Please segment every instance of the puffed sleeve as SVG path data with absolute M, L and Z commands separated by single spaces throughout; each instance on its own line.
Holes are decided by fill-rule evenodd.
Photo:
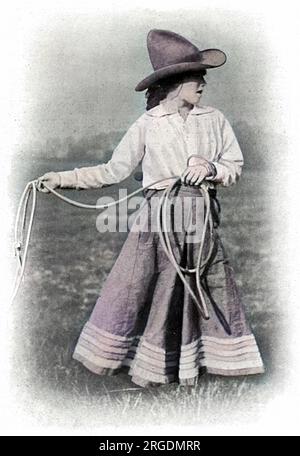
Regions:
M 240 147 L 233 130 L 229 122 L 224 115 L 220 113 L 220 125 L 222 141 L 220 151 L 216 160 L 212 162 L 216 169 L 216 176 L 207 179 L 226 187 L 235 184 L 239 178 L 241 174 L 244 161 Z
M 111 159 L 106 163 L 90 167 L 86 167 L 76 168 L 72 170 L 59 172 L 60 180 L 60 187 L 65 188 L 88 189 L 99 188 L 105 185 L 110 185 L 118 183 L 127 178 L 143 158 L 145 147 L 144 142 L 143 123 L 138 119 L 128 130 L 118 145 L 114 150 Z

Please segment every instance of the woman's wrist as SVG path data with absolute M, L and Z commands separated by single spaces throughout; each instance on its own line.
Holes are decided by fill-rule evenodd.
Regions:
M 209 164 L 210 172 L 208 176 L 206 177 L 214 178 L 217 174 L 217 170 L 215 166 L 212 162 L 208 162 Z
M 77 184 L 77 175 L 75 170 L 70 170 L 66 171 L 61 171 L 57 173 L 59 177 L 60 181 L 59 185 L 61 189 L 62 188 L 76 188 Z

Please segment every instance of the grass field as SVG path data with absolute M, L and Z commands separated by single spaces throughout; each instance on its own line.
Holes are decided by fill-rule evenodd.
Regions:
M 266 374 L 257 376 L 229 378 L 215 376 L 204 376 L 197 387 L 189 389 L 173 384 L 156 388 L 142 389 L 132 383 L 126 374 L 110 377 L 97 377 L 71 358 L 77 338 L 94 305 L 98 295 L 126 237 L 126 233 L 101 234 L 96 231 L 96 212 L 86 211 L 69 206 L 49 195 L 38 193 L 38 206 L 32 237 L 25 281 L 14 306 L 15 322 L 12 374 L 16 395 L 20 404 L 41 423 L 90 428 L 106 424 L 122 425 L 171 424 L 198 424 L 234 421 L 245 422 L 256 418 L 276 389 L 281 387 L 284 369 L 282 361 L 277 352 L 278 334 L 281 327 L 282 316 L 280 312 L 273 267 L 277 260 L 273 240 L 277 230 L 272 223 L 270 208 L 273 196 L 269 184 L 270 176 L 264 176 L 262 172 L 245 170 L 243 177 L 237 185 L 229 189 L 221 189 L 219 194 L 222 210 L 221 234 L 235 270 L 252 328 L 257 339 L 266 368 Z M 38 163 L 33 169 L 26 168 L 19 172 L 18 184 L 14 186 L 14 198 L 19 195 L 25 182 L 51 169 L 49 163 Z M 117 186 L 95 191 L 67 192 L 71 198 L 94 204 L 100 195 L 117 195 Z M 140 186 L 130 178 L 121 186 L 126 187 Z

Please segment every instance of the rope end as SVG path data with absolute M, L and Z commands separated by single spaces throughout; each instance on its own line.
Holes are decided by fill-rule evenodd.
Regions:
M 21 242 L 16 242 L 14 246 L 14 249 L 15 255 L 20 252 L 21 252 L 22 246 Z

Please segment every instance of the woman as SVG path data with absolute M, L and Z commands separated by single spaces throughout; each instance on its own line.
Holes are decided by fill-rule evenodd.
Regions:
M 215 49 L 201 51 L 182 36 L 166 30 L 151 30 L 147 38 L 148 52 L 155 71 L 138 84 L 136 91 L 147 90 L 147 110 L 129 129 L 113 153 L 111 160 L 104 164 L 55 173 L 47 173 L 39 179 L 41 191 L 46 191 L 43 182 L 52 187 L 86 189 L 115 184 L 127 178 L 138 164 L 142 163 L 145 204 L 139 214 L 139 225 L 134 224 L 106 281 L 91 315 L 81 333 L 73 355 L 89 369 L 99 375 L 112 374 L 127 370 L 134 383 L 144 386 L 178 382 L 185 385 L 195 385 L 203 372 L 222 375 L 246 375 L 264 372 L 263 365 L 255 339 L 246 321 L 233 273 L 218 234 L 219 210 L 216 194 L 217 185 L 228 186 L 234 184 L 242 173 L 243 157 L 231 126 L 222 113 L 212 107 L 199 105 L 205 84 L 206 69 L 222 66 L 227 58 L 222 51 Z M 214 225 L 211 237 L 205 236 L 203 250 L 204 257 L 210 254 L 201 273 L 201 284 L 207 306 L 207 318 L 200 313 L 195 302 L 164 249 L 158 232 L 153 227 L 153 213 L 156 221 L 160 196 L 177 176 L 182 176 L 170 193 L 170 203 L 176 203 L 180 211 L 173 211 L 173 230 L 169 235 L 174 258 L 185 271 L 185 282 L 197 294 L 196 274 L 189 271 L 194 268 L 201 241 L 193 236 L 203 224 L 205 211 L 203 194 L 198 187 L 204 181 L 209 191 Z M 183 229 L 174 229 L 177 222 L 175 212 L 181 221 L 187 198 L 190 202 L 188 213 L 188 222 Z

